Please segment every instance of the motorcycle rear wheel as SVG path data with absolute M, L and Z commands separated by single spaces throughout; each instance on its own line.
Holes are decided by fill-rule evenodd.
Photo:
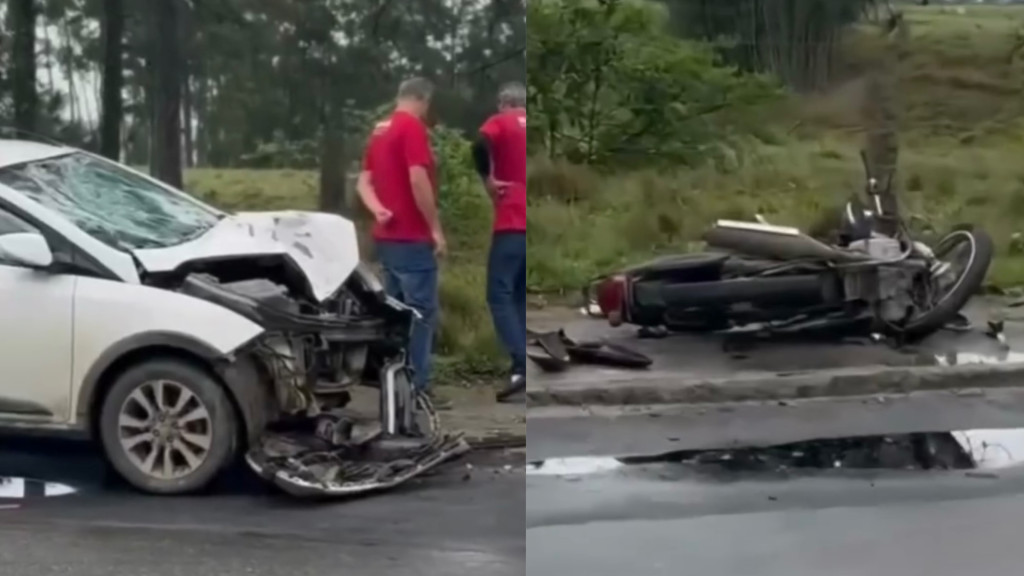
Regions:
M 900 329 L 892 330 L 907 339 L 917 340 L 922 339 L 942 329 L 948 324 L 956 319 L 962 309 L 967 305 L 971 298 L 980 293 L 994 255 L 994 244 L 989 234 L 982 229 L 971 224 L 957 227 L 940 240 L 933 249 L 938 259 L 943 261 L 943 256 L 962 243 L 967 242 L 970 250 L 966 264 L 951 286 L 933 302 L 931 307 L 915 317 Z

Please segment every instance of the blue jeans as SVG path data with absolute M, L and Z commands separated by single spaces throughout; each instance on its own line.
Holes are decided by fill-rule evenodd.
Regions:
M 493 237 L 488 264 L 487 279 L 487 298 L 496 332 L 512 359 L 512 372 L 516 375 L 525 375 L 526 365 L 526 232 L 496 232 Z
M 376 244 L 377 255 L 384 271 L 384 282 L 388 294 L 418 311 L 423 318 L 413 324 L 409 350 L 409 361 L 414 372 L 413 383 L 418 390 L 424 391 L 428 389 L 431 373 L 431 359 L 438 307 L 438 267 L 432 244 L 425 242 L 380 242 Z

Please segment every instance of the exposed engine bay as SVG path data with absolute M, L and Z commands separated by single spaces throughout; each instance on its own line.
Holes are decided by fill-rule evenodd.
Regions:
M 236 352 L 234 362 L 250 362 L 255 368 L 257 393 L 250 409 L 260 413 L 265 423 L 258 438 L 252 438 L 245 459 L 255 472 L 293 496 L 312 497 L 351 495 L 394 487 L 470 449 L 461 434 L 442 432 L 437 414 L 427 398 L 414 390 L 405 351 L 417 312 L 386 295 L 376 275 L 360 264 L 335 296 L 319 303 L 295 275 L 279 274 L 256 278 L 239 273 L 239 266 L 223 263 L 193 268 L 175 277 L 150 278 L 153 282 L 228 309 L 262 326 L 266 331 Z M 356 386 L 379 390 L 379 404 L 374 414 L 361 413 L 349 407 Z

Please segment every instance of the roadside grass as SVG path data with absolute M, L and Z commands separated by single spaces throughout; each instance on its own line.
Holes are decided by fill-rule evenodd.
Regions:
M 735 166 L 692 170 L 607 173 L 535 159 L 530 162 L 529 196 L 528 283 L 533 292 L 574 295 L 593 276 L 664 253 L 701 250 L 701 235 L 716 218 L 751 219 L 758 212 L 775 223 L 796 225 L 806 230 L 822 227 L 828 219 L 837 218 L 846 199 L 864 185 L 858 150 L 862 136 L 861 114 L 863 75 L 886 53 L 877 31 L 862 25 L 845 39 L 841 81 L 823 94 L 792 96 L 783 108 L 765 109 L 762 142 Z M 900 176 L 902 202 L 917 231 L 932 235 L 961 223 L 976 223 L 994 237 L 999 251 L 988 280 L 994 287 L 1006 289 L 1024 286 L 1024 229 L 1024 43 L 1024 7 L 984 6 L 944 7 L 903 7 L 911 29 L 908 57 L 900 72 Z
M 982 141 L 1024 143 L 1021 119 L 1024 114 L 1024 43 L 1024 6 L 961 6 L 963 15 L 953 7 L 911 7 L 903 7 L 910 30 L 907 58 L 900 71 L 900 91 L 903 138 L 911 145 L 942 140 L 965 144 Z M 845 80 L 827 93 L 793 100 L 796 118 L 807 130 L 800 133 L 818 134 L 821 129 L 842 133 L 856 132 L 860 127 L 860 89 L 862 76 L 881 60 L 895 58 L 877 32 L 864 24 L 847 36 L 842 52 L 841 75 Z
M 441 384 L 492 379 L 506 368 L 506 361 L 494 334 L 485 299 L 485 273 L 490 221 L 487 203 L 481 192 L 478 202 L 471 197 L 459 202 L 455 208 L 460 212 L 473 211 L 480 217 L 461 217 L 447 227 L 450 255 L 442 262 L 440 294 L 441 303 L 438 351 L 435 379 Z M 186 189 L 191 193 L 221 208 L 232 211 L 281 210 L 313 210 L 317 209 L 318 177 L 314 171 L 287 170 L 193 169 L 186 172 Z M 372 240 L 368 234 L 369 224 L 363 211 L 353 205 L 350 212 L 355 215 L 360 235 L 360 247 L 365 260 L 373 260 Z
M 594 276 L 665 253 L 700 250 L 702 234 L 715 219 L 752 219 L 758 212 L 772 222 L 817 231 L 824 222 L 838 217 L 844 202 L 864 185 L 856 143 L 822 139 L 814 142 L 793 142 L 783 146 L 765 146 L 734 171 L 724 173 L 711 168 L 670 173 L 650 172 L 599 175 L 581 167 L 532 162 L 529 183 L 528 283 L 532 291 L 547 293 L 573 293 Z M 985 228 L 997 242 L 998 255 L 989 277 L 992 284 L 1002 288 L 1024 285 L 1024 259 L 1014 235 L 1024 231 L 1024 166 L 1018 162 L 1024 148 L 945 148 L 904 150 L 901 154 L 902 203 L 914 226 L 925 237 L 937 235 L 959 223 L 975 223 Z

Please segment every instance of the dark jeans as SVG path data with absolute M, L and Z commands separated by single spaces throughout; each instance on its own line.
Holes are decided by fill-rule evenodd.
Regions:
M 425 242 L 381 242 L 376 244 L 377 256 L 383 267 L 385 284 L 388 294 L 415 309 L 422 315 L 422 320 L 413 325 L 408 358 L 414 372 L 413 382 L 418 390 L 424 391 L 428 389 L 431 373 L 431 359 L 438 307 L 438 268 L 432 244 Z
M 526 365 L 526 232 L 498 232 L 493 235 L 488 265 L 487 299 L 491 312 L 495 329 L 499 337 L 512 359 L 512 369 L 514 375 L 525 375 Z

